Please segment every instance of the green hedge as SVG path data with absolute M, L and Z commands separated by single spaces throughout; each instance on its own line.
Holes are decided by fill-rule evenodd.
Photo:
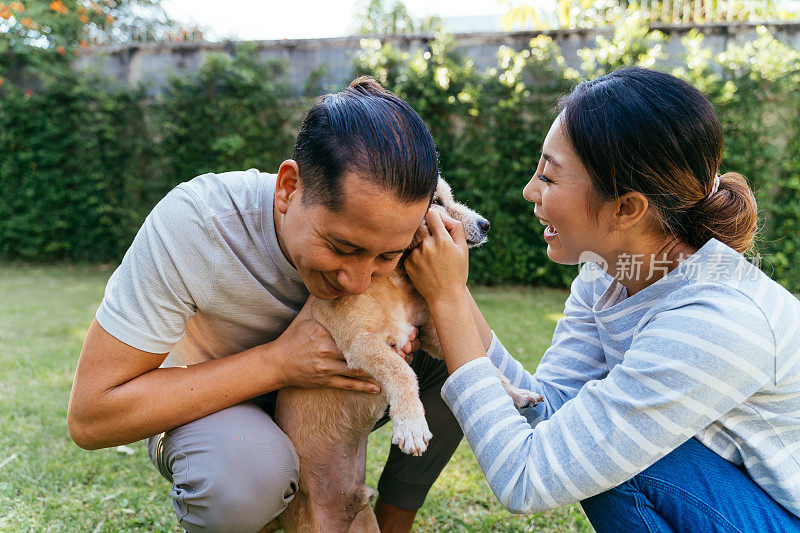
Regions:
M 291 154 L 295 131 L 308 100 L 293 101 L 287 98 L 284 67 L 279 64 L 258 64 L 252 46 L 241 46 L 234 57 L 213 55 L 196 74 L 171 79 L 168 93 L 150 102 L 141 87 L 116 87 L 98 79 L 66 75 L 48 76 L 43 89 L 22 91 L 6 83 L 0 88 L 0 258 L 34 261 L 70 260 L 93 261 L 119 261 L 148 212 L 174 185 L 204 172 L 246 168 L 274 169 Z
M 294 135 L 311 99 L 288 97 L 285 68 L 280 63 L 260 64 L 252 47 L 241 44 L 234 57 L 212 55 L 199 72 L 172 79 L 165 95 L 150 102 L 139 88 L 112 88 L 97 80 L 69 76 L 49 82 L 43 89 L 28 95 L 7 83 L 0 88 L 0 258 L 43 261 L 56 259 L 118 261 L 147 212 L 169 188 L 200 173 L 254 167 L 270 171 L 291 154 Z M 575 268 L 556 265 L 547 259 L 541 226 L 520 192 L 537 165 L 542 141 L 554 117 L 554 104 L 578 79 L 632 64 L 665 69 L 661 46 L 666 38 L 657 32 L 650 32 L 632 15 L 610 40 L 599 39 L 595 49 L 581 51 L 582 70 L 567 69 L 556 43 L 544 36 L 533 39 L 526 50 L 498 49 L 498 67 L 482 73 L 442 35 L 427 50 L 408 54 L 376 41 L 367 42 L 354 61 L 353 74 L 370 74 L 410 103 L 428 123 L 440 153 L 442 172 L 452 183 L 458 197 L 483 213 L 493 223 L 490 243 L 472 253 L 471 279 L 483 284 L 529 284 L 563 286 L 574 276 Z M 684 67 L 670 70 L 700 88 L 713 102 L 723 123 L 726 148 L 723 170 L 738 170 L 752 181 L 763 214 L 758 251 L 765 271 L 792 290 L 800 291 L 800 149 L 800 55 L 777 42 L 763 29 L 757 39 L 715 57 L 702 46 L 702 35 L 694 33 L 683 39 L 688 54 Z M 307 86 L 315 87 L 314 72 Z
M 146 129 L 142 111 L 143 94 L 135 90 L 104 91 L 78 80 L 68 80 L 63 83 L 49 82 L 42 91 L 24 93 L 4 86 L 0 106 L 0 257 L 45 260 L 64 258 L 83 260 L 120 259 L 149 206 L 156 201 L 146 180 L 154 154 L 149 143 L 141 141 L 142 132 Z

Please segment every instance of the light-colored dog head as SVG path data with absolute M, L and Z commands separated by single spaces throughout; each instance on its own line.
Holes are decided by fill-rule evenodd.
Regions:
M 446 214 L 462 223 L 465 233 L 467 243 L 470 248 L 479 246 L 487 241 L 487 234 L 490 228 L 490 223 L 478 213 L 464 205 L 455 201 L 449 184 L 440 176 L 433 197 L 430 209 Z M 415 234 L 409 249 L 416 247 L 428 231 L 424 220 Z

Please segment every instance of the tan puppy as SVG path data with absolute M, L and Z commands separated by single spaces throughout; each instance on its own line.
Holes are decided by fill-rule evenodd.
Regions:
M 329 388 L 313 389 L 284 388 L 279 392 L 275 421 L 293 442 L 300 459 L 299 490 L 278 521 L 289 532 L 378 531 L 378 526 L 370 504 L 375 492 L 365 486 L 366 448 L 368 435 L 389 404 L 389 414 L 393 424 L 393 441 L 404 453 L 423 454 L 431 437 L 419 396 L 417 377 L 399 352 L 409 340 L 415 327 L 419 330 L 421 348 L 435 357 L 441 358 L 441 349 L 427 305 L 406 276 L 401 263 L 391 275 L 374 279 L 365 293 L 328 300 L 315 300 L 312 305 L 313 317 L 328 330 L 351 368 L 365 370 L 382 386 L 382 394 L 370 395 Z M 454 200 L 449 185 L 440 178 L 430 207 L 459 220 L 464 227 L 468 245 L 473 248 L 485 242 L 490 223 L 477 213 Z M 535 393 L 514 388 L 501 376 L 507 391 L 518 407 L 542 401 Z M 427 229 L 422 225 L 412 241 L 412 249 Z

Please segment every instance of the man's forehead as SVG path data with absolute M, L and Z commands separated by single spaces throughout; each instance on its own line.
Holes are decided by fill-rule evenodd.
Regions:
M 353 172 L 346 172 L 341 179 L 341 190 L 343 202 L 357 203 L 362 201 L 367 198 L 386 197 L 390 199 L 394 196 L 392 192 L 378 183 L 371 177 Z
M 387 217 L 398 217 L 413 216 L 420 210 L 420 205 L 428 203 L 428 198 L 423 199 L 418 202 L 410 202 L 399 199 L 396 192 L 379 184 L 368 178 L 351 173 L 342 178 L 342 196 L 341 207 L 337 212 L 350 216 L 354 216 L 375 214 Z
M 393 192 L 381 189 L 376 185 L 356 177 L 355 187 L 344 187 L 341 209 L 334 211 L 325 209 L 317 232 L 324 238 L 354 247 L 384 253 L 403 249 L 409 244 L 414 232 L 422 221 L 428 205 L 427 199 L 411 204 L 397 199 Z

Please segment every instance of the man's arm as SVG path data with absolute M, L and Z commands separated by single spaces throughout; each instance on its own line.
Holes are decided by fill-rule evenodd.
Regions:
M 374 384 L 353 378 L 367 376 L 362 372 L 349 369 L 328 332 L 312 318 L 307 304 L 282 335 L 274 341 L 236 354 L 186 367 L 158 368 L 168 354 L 154 354 L 136 349 L 115 338 L 101 327 L 96 320 L 91 324 L 79 360 L 71 394 L 68 412 L 68 428 L 73 440 L 82 448 L 95 449 L 133 442 L 176 427 L 270 391 L 286 386 L 313 387 L 325 386 L 372 393 L 380 391 Z

